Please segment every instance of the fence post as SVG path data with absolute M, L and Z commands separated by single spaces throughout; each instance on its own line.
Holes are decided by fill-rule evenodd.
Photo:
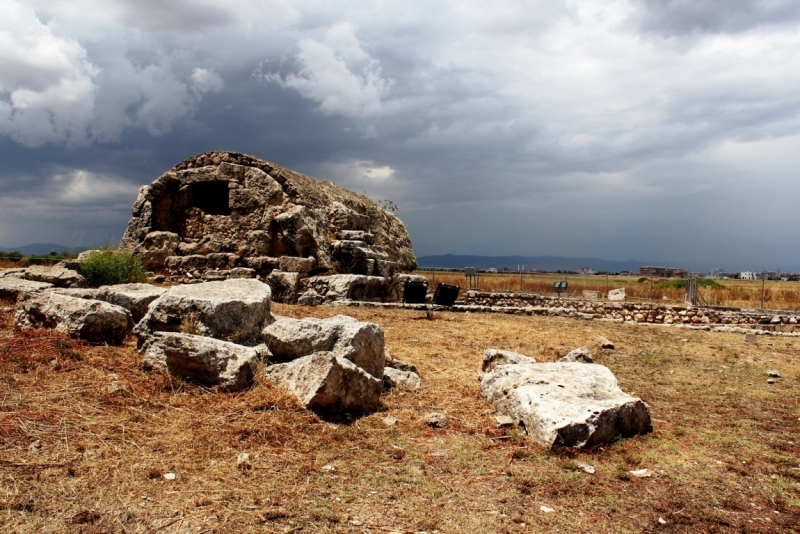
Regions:
M 766 275 L 766 271 L 762 271 L 762 282 L 761 295 L 761 299 L 760 308 L 763 309 L 764 307 L 765 284 Z

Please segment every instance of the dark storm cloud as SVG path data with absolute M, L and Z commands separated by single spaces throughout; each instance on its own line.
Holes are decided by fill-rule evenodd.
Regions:
M 123 232 L 137 189 L 182 159 L 207 150 L 230 150 L 248 153 L 398 204 L 418 253 L 553 254 L 623 259 L 752 261 L 771 254 L 785 264 L 800 263 L 795 228 L 800 220 L 790 200 L 800 193 L 795 176 L 800 150 L 800 76 L 796 68 L 797 18 L 790 4 L 732 2 L 713 12 L 707 3 L 612 1 L 596 5 L 561 2 L 502 2 L 489 8 L 478 2 L 336 3 L 233 0 L 227 3 L 197 0 L 169 4 L 76 0 L 73 11 L 58 2 L 38 0 L 36 12 L 12 1 L 23 24 L 0 28 L 6 48 L 1 51 L 0 77 L 0 246 L 35 241 L 67 241 L 77 225 L 92 243 Z M 650 34 L 691 35 L 689 48 L 675 46 L 674 40 L 640 38 Z
M 123 0 L 126 10 L 124 19 L 127 23 L 147 30 L 172 31 L 180 33 L 189 32 L 198 32 L 217 26 L 223 26 L 235 20 L 232 14 L 226 9 L 186 0 Z
M 793 0 L 637 0 L 639 7 L 632 18 L 643 31 L 660 33 L 668 36 L 695 33 L 743 32 L 764 25 L 782 25 L 793 24 L 800 20 L 800 4 Z

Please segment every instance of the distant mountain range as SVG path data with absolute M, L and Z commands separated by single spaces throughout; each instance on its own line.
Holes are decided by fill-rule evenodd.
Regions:
M 17 251 L 25 255 L 44 255 L 49 254 L 52 252 L 60 253 L 68 250 L 70 248 L 59 244 L 49 243 L 34 243 L 12 248 L 0 247 L 0 251 L 7 252 Z M 71 252 L 82 252 L 87 247 L 83 247 Z
M 455 268 L 474 267 L 482 269 L 496 268 L 500 270 L 507 267 L 511 270 L 517 270 L 518 265 L 526 270 L 554 271 L 563 270 L 574 271 L 586 267 L 599 271 L 619 272 L 624 271 L 637 272 L 641 266 L 650 265 L 644 262 L 634 260 L 622 261 L 604 260 L 596 258 L 569 258 L 554 256 L 487 256 L 446 254 L 442 255 L 422 256 L 417 258 L 418 265 L 422 267 Z
M 419 256 L 417 261 L 420 268 L 451 268 L 462 269 L 466 267 L 474 267 L 482 269 L 495 268 L 499 270 L 507 267 L 511 270 L 516 270 L 518 265 L 526 270 L 555 271 L 576 271 L 585 267 L 591 268 L 596 272 L 606 271 L 611 272 L 617 272 L 628 271 L 637 274 L 641 266 L 677 267 L 686 269 L 691 272 L 709 273 L 712 269 L 722 266 L 704 263 L 684 262 L 645 261 L 635 260 L 619 261 L 594 258 L 569 258 L 554 256 L 490 256 L 445 254 L 439 255 Z M 739 265 L 725 265 L 727 272 L 736 272 L 748 270 L 758 271 L 765 270 L 765 266 Z M 795 265 L 781 266 L 780 272 L 800 272 L 800 266 Z

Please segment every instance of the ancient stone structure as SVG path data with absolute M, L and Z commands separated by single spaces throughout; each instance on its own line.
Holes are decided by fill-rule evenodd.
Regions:
M 228 152 L 209 152 L 184 160 L 148 186 L 142 187 L 133 208 L 133 215 L 120 246 L 138 255 L 151 270 L 164 272 L 174 282 L 190 282 L 256 277 L 266 281 L 273 271 L 299 273 L 296 277 L 274 276 L 282 285 L 275 296 L 291 303 L 303 289 L 303 280 L 310 276 L 333 274 L 356 274 L 382 278 L 388 296 L 395 275 L 416 268 L 416 260 L 406 228 L 400 220 L 365 197 L 324 181 L 309 177 L 252 156 Z M 284 286 L 295 281 L 299 285 L 294 294 Z

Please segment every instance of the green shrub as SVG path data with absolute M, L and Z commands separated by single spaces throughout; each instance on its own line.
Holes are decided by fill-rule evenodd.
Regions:
M 698 287 L 704 288 L 708 288 L 719 289 L 725 287 L 712 279 L 698 278 L 697 281 Z
M 79 266 L 78 270 L 85 279 L 90 287 L 98 287 L 104 285 L 111 285 L 146 281 L 146 271 L 140 259 L 127 252 L 117 251 L 110 248 L 97 249 Z
M 679 289 L 686 288 L 687 281 L 684 279 L 664 281 L 654 284 L 654 288 L 661 289 Z M 697 286 L 700 288 L 712 288 L 716 289 L 723 288 L 723 286 L 714 280 L 711 279 L 697 278 Z

